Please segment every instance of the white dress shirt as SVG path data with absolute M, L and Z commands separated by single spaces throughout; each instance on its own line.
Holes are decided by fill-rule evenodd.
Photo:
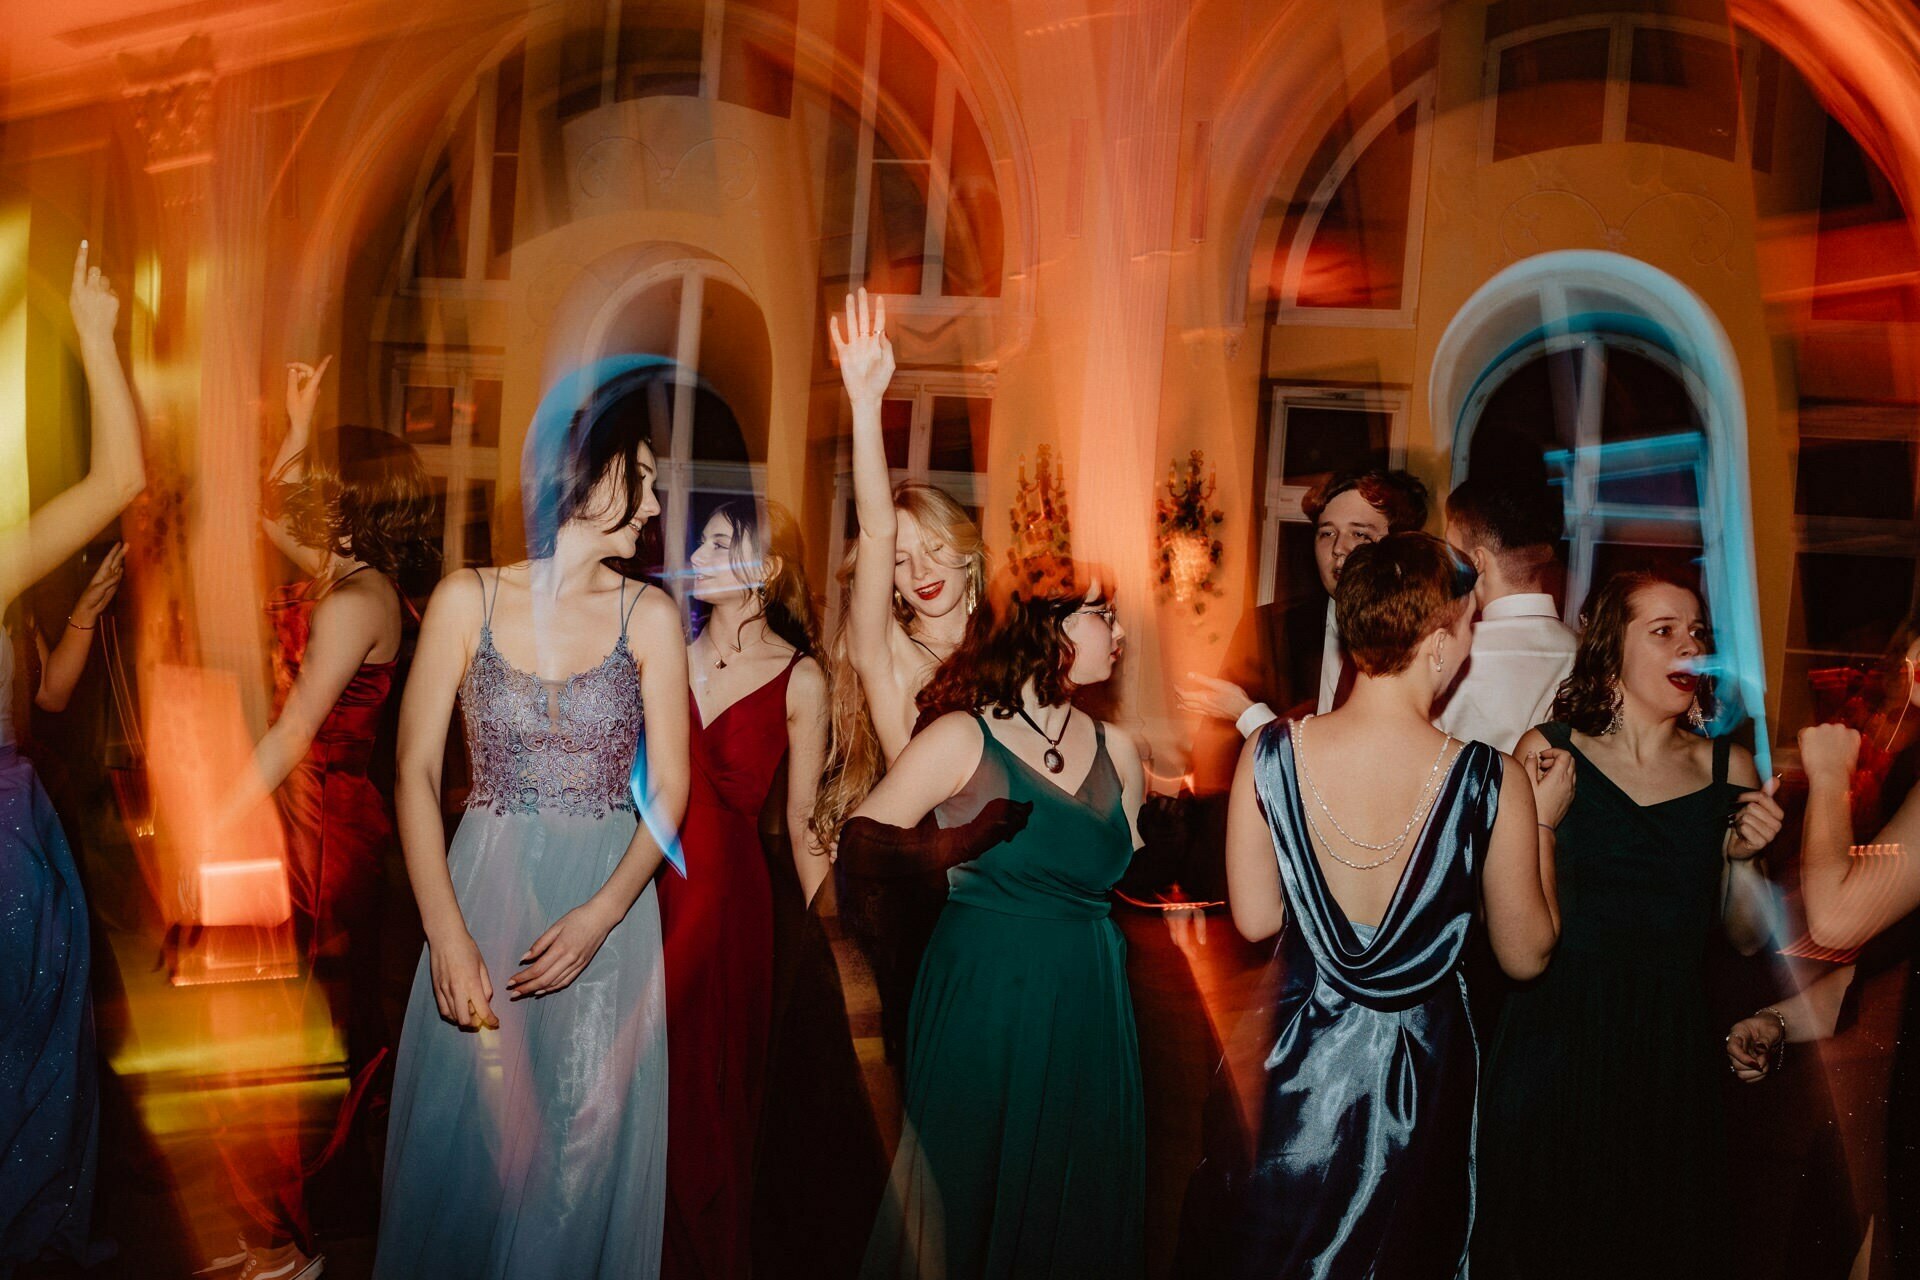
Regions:
M 1464 741 L 1483 741 L 1504 752 L 1511 752 L 1527 730 L 1547 720 L 1559 685 L 1570 674 L 1579 636 L 1561 621 L 1548 594 L 1525 593 L 1501 597 L 1485 604 L 1474 632 L 1469 662 L 1435 723 L 1442 730 Z

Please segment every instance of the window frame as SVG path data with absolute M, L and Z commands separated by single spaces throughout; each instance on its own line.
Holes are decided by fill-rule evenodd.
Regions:
M 444 519 L 441 538 L 443 564 L 456 567 L 466 565 L 465 531 L 471 519 L 466 505 L 472 484 L 491 484 L 497 504 L 500 479 L 500 447 L 475 445 L 472 441 L 475 399 L 473 384 L 482 380 L 504 383 L 504 356 L 449 352 L 430 354 L 401 353 L 392 360 L 389 375 L 388 431 L 404 442 L 407 387 L 450 387 L 452 394 L 451 440 L 444 444 L 411 444 L 427 475 L 445 484 Z M 479 514 L 492 524 L 492 510 Z
M 890 309 L 895 315 L 945 317 L 998 314 L 1008 281 L 1006 253 L 1008 221 L 1003 194 L 999 200 L 1003 250 L 998 294 L 987 296 L 943 294 L 946 236 L 952 201 L 950 170 L 956 110 L 968 110 L 994 162 L 996 194 L 1002 191 L 999 157 L 993 154 L 993 138 L 984 121 L 988 119 L 953 59 L 940 42 L 931 39 L 905 12 L 878 1 L 869 7 L 866 29 L 848 258 L 850 289 L 860 288 L 865 282 L 875 181 L 875 142 L 879 108 L 879 75 L 882 35 L 889 15 L 927 51 L 936 63 L 933 136 L 929 139 L 927 209 L 923 238 L 920 290 L 914 294 L 885 293 Z
M 1482 67 L 1482 100 L 1477 163 L 1484 166 L 1505 162 L 1494 156 L 1501 59 L 1504 52 L 1516 46 L 1577 31 L 1604 29 L 1609 30 L 1608 62 L 1600 137 L 1582 145 L 1627 143 L 1628 97 L 1631 92 L 1632 42 L 1635 29 L 1648 28 L 1704 37 L 1717 42 L 1727 39 L 1730 29 L 1694 19 L 1654 14 L 1623 13 L 1610 15 L 1584 15 L 1555 20 L 1509 32 L 1487 43 Z M 1746 31 L 1733 30 L 1735 50 L 1736 123 L 1733 156 L 1720 162 L 1752 168 L 1753 111 L 1757 110 L 1758 58 Z M 1716 155 L 1678 147 L 1710 160 L 1722 160 Z M 1506 159 L 1519 160 L 1540 152 L 1531 152 Z
M 501 154 L 496 134 L 500 65 L 518 53 L 521 57 L 521 138 L 513 140 L 512 155 L 525 159 L 521 149 L 528 118 L 526 43 L 520 40 L 478 72 L 472 97 L 455 101 L 443 121 L 415 187 L 400 250 L 400 293 L 405 296 L 448 299 L 505 300 L 508 296 L 513 248 L 506 250 L 509 262 L 507 277 L 489 278 L 487 272 L 492 236 L 493 169 L 496 155 Z M 469 104 L 474 112 L 474 143 L 470 160 L 469 197 L 465 221 L 465 258 L 461 277 L 423 276 L 417 272 L 419 239 L 439 158 L 455 143 L 454 135 Z
M 1287 409 L 1294 406 L 1338 409 L 1356 412 L 1385 412 L 1389 417 L 1388 467 L 1403 468 L 1408 458 L 1409 389 L 1392 386 L 1361 387 L 1329 385 L 1273 384 L 1267 389 L 1266 468 L 1260 500 L 1260 538 L 1256 600 L 1260 606 L 1273 604 L 1280 561 L 1282 525 L 1309 523 L 1301 506 L 1311 487 L 1284 484 Z
M 1429 71 L 1400 90 L 1392 99 L 1369 116 L 1333 160 L 1315 188 L 1288 249 L 1286 266 L 1273 314 L 1273 324 L 1402 329 L 1413 329 L 1417 315 L 1425 218 L 1435 118 L 1437 73 Z M 1303 306 L 1297 301 L 1306 258 L 1326 211 L 1348 175 L 1367 150 L 1402 113 L 1418 104 L 1409 188 L 1406 243 L 1403 251 L 1401 304 L 1397 309 Z

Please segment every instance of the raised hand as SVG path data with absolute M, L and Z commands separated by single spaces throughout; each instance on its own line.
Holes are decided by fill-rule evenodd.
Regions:
M 896 366 L 891 343 L 885 332 L 886 317 L 884 299 L 877 297 L 870 299 L 866 289 L 847 296 L 844 337 L 836 317 L 829 316 L 830 335 L 845 387 L 854 403 L 878 403 L 892 378 Z
M 1861 744 L 1861 733 L 1845 725 L 1835 723 L 1810 726 L 1801 730 L 1798 735 L 1801 766 L 1812 784 L 1835 783 L 1845 787 L 1857 765 Z
M 1763 852 L 1779 834 L 1784 822 L 1784 810 L 1773 798 L 1778 786 L 1778 778 L 1769 780 L 1761 789 L 1744 793 L 1737 798 L 1738 806 L 1730 820 L 1726 856 L 1734 861 L 1747 861 Z
M 330 354 L 316 366 L 290 361 L 287 366 L 286 405 L 287 416 L 294 432 L 305 433 L 310 427 L 317 406 L 320 384 L 333 358 Z
M 565 914 L 542 934 L 521 958 L 523 968 L 509 979 L 510 999 L 516 1000 L 531 996 L 542 996 L 562 990 L 574 981 L 592 959 L 619 919 L 596 902 L 591 901 Z
M 440 1017 L 464 1030 L 498 1029 L 500 1024 L 491 1009 L 493 989 L 485 962 L 471 936 L 461 932 L 459 937 L 440 943 L 429 941 L 429 961 L 434 993 Z
M 1571 751 L 1550 748 L 1529 754 L 1525 762 L 1526 774 L 1533 790 L 1538 821 L 1550 827 L 1557 827 L 1570 807 L 1575 793 L 1575 769 Z
M 119 307 L 119 299 L 99 268 L 89 266 L 89 243 L 83 239 L 77 251 L 70 293 L 70 308 L 77 331 L 83 341 L 112 343 Z
M 88 629 L 97 624 L 97 619 L 108 608 L 115 596 L 124 574 L 125 543 L 116 543 L 102 560 L 70 615 L 70 622 L 83 629 Z

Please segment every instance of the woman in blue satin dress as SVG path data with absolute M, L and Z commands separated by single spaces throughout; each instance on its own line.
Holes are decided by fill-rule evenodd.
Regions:
M 1211 1222 L 1190 1210 L 1184 1251 L 1194 1274 L 1324 1280 L 1453 1277 L 1463 1270 L 1473 1213 L 1472 1156 L 1479 1054 L 1461 970 L 1469 939 L 1483 926 L 1502 969 L 1521 979 L 1542 971 L 1558 938 L 1550 839 L 1535 814 L 1571 788 L 1565 753 L 1523 767 L 1484 743 L 1460 743 L 1429 724 L 1430 707 L 1462 667 L 1470 645 L 1472 572 L 1443 542 L 1422 533 L 1402 533 L 1355 549 L 1340 569 L 1334 604 L 1342 642 L 1360 673 L 1348 702 L 1327 715 L 1267 726 L 1244 750 L 1230 801 L 1226 859 L 1235 925 L 1252 941 L 1280 934 L 1282 981 L 1250 1167 L 1229 1169 L 1213 1155 L 1202 1164 L 1190 1202 L 1212 1206 Z

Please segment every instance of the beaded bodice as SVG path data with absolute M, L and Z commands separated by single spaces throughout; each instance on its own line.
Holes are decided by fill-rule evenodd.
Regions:
M 559 681 L 547 682 L 509 663 L 495 648 L 489 623 L 483 623 L 476 651 L 461 685 L 461 699 L 473 777 L 467 807 L 501 815 L 545 812 L 601 818 L 610 812 L 632 811 L 631 776 L 644 724 L 640 680 L 623 631 L 612 652 L 597 666 Z

